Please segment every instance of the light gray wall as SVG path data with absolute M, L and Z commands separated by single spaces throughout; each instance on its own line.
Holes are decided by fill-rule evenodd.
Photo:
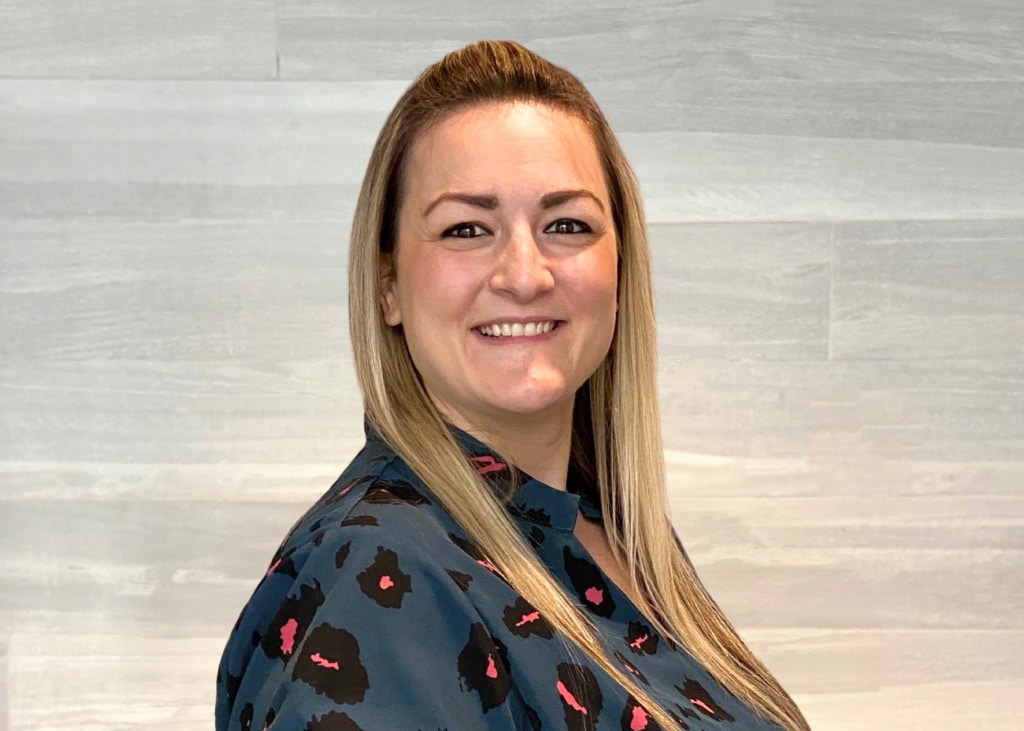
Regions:
M 216 660 L 235 617 L 288 525 L 331 482 L 361 442 L 361 414 L 347 345 L 344 260 L 350 215 L 370 145 L 390 106 L 416 72 L 448 50 L 481 37 L 513 37 L 578 73 L 604 105 L 639 173 L 652 225 L 661 334 L 662 402 L 676 525 L 714 595 L 802 705 L 816 730 L 1017 728 L 1024 713 L 1024 32 L 1020 0 L 609 2 L 584 13 L 568 2 L 494 3 L 472 12 L 452 0 L 361 2 L 290 0 L 1 0 L 0 10 L 0 723 L 13 730 L 209 729 Z

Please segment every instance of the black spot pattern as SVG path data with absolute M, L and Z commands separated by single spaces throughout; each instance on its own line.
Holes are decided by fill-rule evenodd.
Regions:
M 677 704 L 675 710 L 669 709 L 667 711 L 669 715 L 682 731 L 686 731 L 691 728 L 685 721 L 680 713 L 675 712 L 677 711 L 684 712 Z M 691 713 L 691 715 L 696 716 L 696 714 Z
M 324 603 L 324 596 L 318 581 L 311 585 L 305 584 L 299 585 L 299 597 L 289 596 L 285 600 L 261 641 L 262 648 L 268 657 L 281 659 L 286 662 L 301 643 L 317 609 Z
M 529 541 L 534 548 L 535 549 L 540 548 L 543 544 L 545 540 L 546 534 L 542 529 L 535 525 L 530 528 L 528 535 Z
M 608 586 L 596 565 L 586 559 L 574 556 L 567 545 L 563 550 L 564 566 L 571 582 L 584 606 L 591 611 L 599 616 L 607 618 L 611 616 L 615 610 L 615 605 Z
M 341 524 L 342 527 L 357 526 L 378 526 L 379 522 L 376 517 L 369 515 L 362 515 L 358 516 L 353 516 L 344 520 Z
M 454 533 L 449 533 L 448 536 L 451 541 L 462 550 L 479 563 L 485 560 L 483 552 L 472 542 L 465 538 Z
M 645 675 L 623 655 L 619 651 L 615 651 L 614 656 L 626 670 L 628 672 L 636 678 L 646 685 L 650 684 Z
M 649 626 L 637 621 L 631 621 L 628 626 L 628 631 L 625 640 L 631 652 L 638 655 L 642 654 L 651 655 L 656 654 L 659 637 Z
M 486 712 L 504 703 L 511 687 L 507 666 L 507 650 L 503 644 L 493 638 L 481 623 L 475 623 L 470 626 L 469 640 L 458 656 L 457 667 L 463 689 L 477 693 L 480 699 L 482 709 Z
M 401 607 L 404 596 L 411 591 L 411 576 L 403 572 L 399 569 L 397 556 L 394 551 L 378 546 L 376 557 L 373 563 L 356 577 L 362 592 L 382 606 L 388 608 L 397 608 Z
M 350 718 L 346 713 L 333 711 L 321 716 L 310 719 L 305 728 L 305 731 L 363 731 L 363 729 Z
M 288 576 L 295 579 L 299 573 L 292 559 L 295 552 L 295 548 L 291 548 L 283 552 L 280 547 L 271 562 L 266 574 L 268 576 L 276 574 Z
M 528 722 L 532 731 L 541 731 L 542 727 L 542 722 L 538 714 L 534 708 L 527 704 L 524 707 L 524 711 Z
M 363 499 L 363 503 L 378 504 L 393 504 L 430 505 L 431 501 L 408 482 L 403 480 L 396 480 L 391 482 L 376 485 L 368 490 Z
M 351 540 L 341 545 L 337 551 L 335 557 L 335 567 L 340 570 L 344 565 L 350 553 L 351 547 Z
M 229 706 L 234 706 L 237 695 L 241 685 L 242 677 L 227 674 L 224 680 L 225 695 L 226 695 Z M 220 671 L 218 671 L 218 681 L 221 681 Z
M 243 731 L 250 731 L 254 714 L 254 707 L 252 703 L 246 703 L 243 707 L 239 715 L 240 727 Z
M 603 698 L 595 676 L 589 668 L 581 665 L 566 663 L 561 663 L 556 667 L 558 681 L 555 689 L 562 703 L 567 731 L 594 731 L 603 705 Z
M 309 684 L 318 694 L 322 694 L 339 704 L 352 704 L 361 702 L 369 688 L 369 682 L 366 670 L 360 661 L 360 648 L 357 639 L 348 631 L 325 624 L 320 624 L 310 632 L 308 639 L 303 644 L 292 674 L 292 679 Z
M 480 565 L 496 575 L 504 579 L 496 568 L 485 556 L 476 544 L 454 533 L 449 533 L 448 536 L 451 541 L 469 555 Z
M 541 526 L 548 527 L 551 525 L 551 519 L 549 514 L 542 508 L 530 508 L 525 503 L 521 503 L 515 507 L 519 515 L 526 520 Z
M 736 721 L 734 717 L 726 711 L 717 703 L 700 683 L 691 679 L 687 679 L 683 687 L 675 686 L 678 691 L 685 696 L 698 711 L 703 714 L 719 720 L 730 722 Z
M 473 576 L 451 569 L 446 569 L 446 571 L 460 589 L 460 590 L 464 592 L 468 590 L 470 584 L 473 580 Z
M 524 638 L 534 635 L 547 639 L 551 639 L 553 635 L 552 628 L 534 607 L 521 596 L 514 603 L 505 607 L 503 618 L 505 625 L 513 635 Z
M 366 483 L 374 480 L 375 478 L 369 475 L 363 475 L 342 485 L 338 482 L 335 483 L 322 502 L 326 508 L 340 501 L 355 489 Z

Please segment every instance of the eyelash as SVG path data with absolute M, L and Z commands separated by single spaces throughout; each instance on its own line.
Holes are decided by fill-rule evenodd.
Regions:
M 578 220 L 569 218 L 562 218 L 554 221 L 544 230 L 548 233 L 550 229 L 560 224 L 568 224 L 572 227 L 579 230 L 565 231 L 550 231 L 557 235 L 575 235 L 593 232 L 591 228 L 588 224 Z M 455 233 L 461 230 L 475 229 L 487 231 L 481 224 L 464 222 L 455 225 L 444 231 L 442 235 L 446 238 L 463 238 L 465 239 L 474 238 L 477 236 L 460 236 Z

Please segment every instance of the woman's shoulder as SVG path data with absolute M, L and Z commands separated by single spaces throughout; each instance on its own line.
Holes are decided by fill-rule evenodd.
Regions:
M 464 593 L 468 584 L 481 581 L 488 586 L 496 579 L 506 583 L 481 550 L 410 467 L 385 444 L 370 439 L 326 493 L 295 524 L 278 547 L 250 601 L 249 612 L 264 615 L 276 611 L 275 607 L 287 597 L 306 591 L 325 597 L 337 589 L 339 603 L 348 604 L 355 595 L 345 593 L 340 585 L 352 570 L 363 584 L 374 577 L 388 585 L 379 591 L 398 596 L 402 586 L 394 577 L 406 577 L 413 583 Z
M 247 636 L 253 632 L 266 636 L 268 626 L 281 616 L 309 615 L 322 609 L 345 613 L 362 606 L 367 598 L 383 606 L 402 603 L 410 588 L 431 586 L 432 591 L 464 596 L 466 587 L 476 579 L 492 580 L 497 574 L 476 545 L 468 539 L 457 523 L 408 467 L 388 449 L 369 442 L 327 492 L 293 526 L 275 552 L 235 626 L 234 635 Z
M 439 544 L 451 544 L 452 534 L 457 537 L 462 531 L 437 499 L 404 462 L 385 444 L 369 439 L 366 444 L 328 490 L 289 530 L 271 563 L 271 567 L 280 562 L 337 550 L 343 545 L 371 543 L 383 541 L 398 546 L 406 546 L 428 551 Z
M 395 667 L 418 667 L 445 652 L 456 667 L 474 626 L 484 627 L 477 590 L 489 597 L 515 594 L 401 459 L 369 445 L 290 532 L 236 624 L 223 657 L 219 675 L 218 718 L 222 728 L 247 703 L 258 711 L 263 698 L 284 699 L 276 713 L 299 715 L 324 706 L 323 693 L 340 693 L 337 700 L 348 705 L 367 694 L 364 706 L 374 713 L 397 713 L 401 696 L 449 698 L 459 692 L 458 673 L 440 681 L 429 674 L 413 673 L 430 679 L 432 692 L 413 690 L 420 681 L 396 672 Z M 330 670 L 346 667 L 344 678 Z

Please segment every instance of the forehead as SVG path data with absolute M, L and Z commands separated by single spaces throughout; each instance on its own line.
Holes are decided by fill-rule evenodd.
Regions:
M 448 190 L 501 193 L 502 187 L 531 188 L 541 193 L 553 190 L 587 188 L 607 203 L 607 192 L 604 173 L 593 137 L 584 120 L 543 104 L 524 102 L 492 102 L 473 106 L 450 115 L 421 132 L 413 142 L 403 177 L 403 187 L 409 198 L 429 197 Z

